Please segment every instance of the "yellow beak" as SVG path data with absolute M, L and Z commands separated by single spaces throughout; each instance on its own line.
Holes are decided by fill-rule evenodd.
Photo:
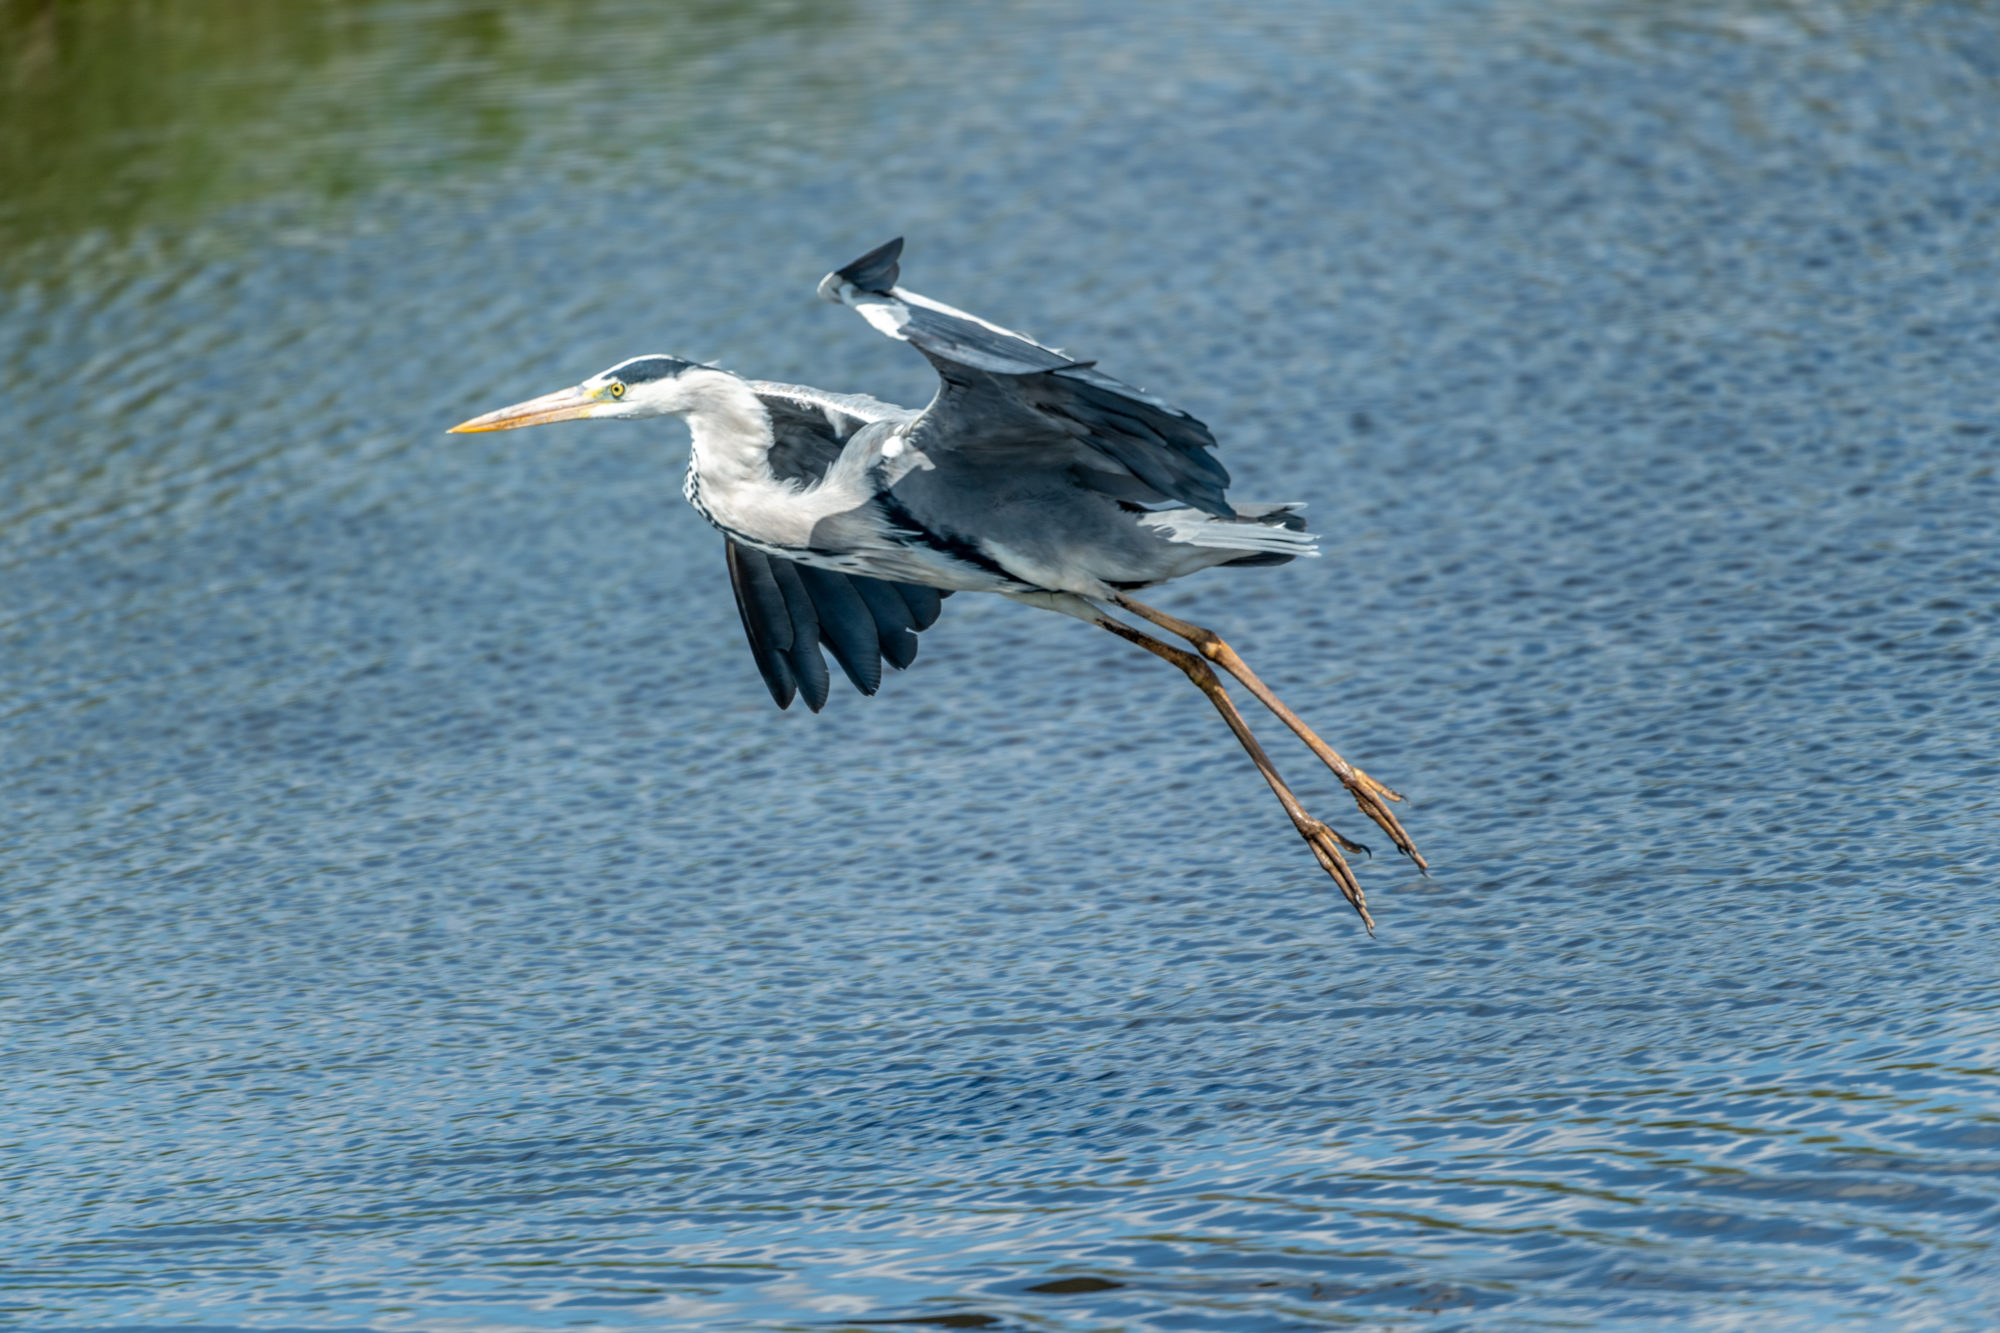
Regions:
M 590 416 L 601 400 L 598 393 L 578 386 L 548 394 L 480 415 L 452 427 L 447 433 L 473 433 L 506 430 Z

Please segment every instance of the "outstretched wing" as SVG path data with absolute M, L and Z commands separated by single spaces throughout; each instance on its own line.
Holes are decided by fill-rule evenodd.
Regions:
M 1228 519 L 1236 516 L 1224 497 L 1229 474 L 1210 452 L 1217 442 L 1204 423 L 1160 399 L 1021 335 L 896 286 L 902 241 L 898 238 L 826 277 L 818 288 L 822 297 L 852 307 L 881 332 L 911 344 L 932 363 L 942 382 L 939 392 L 910 432 L 911 443 L 926 452 L 990 453 L 1019 461 L 1067 462 L 1086 485 L 1139 503 L 1176 502 Z
M 727 564 L 741 619 L 758 669 L 779 708 L 788 708 L 795 694 L 802 694 L 810 710 L 818 713 L 828 698 L 829 676 L 820 648 L 823 642 L 860 693 L 872 696 L 880 686 L 882 661 L 900 669 L 909 667 L 917 654 L 917 634 L 937 621 L 945 593 L 928 587 L 890 582 L 802 565 L 725 539 Z

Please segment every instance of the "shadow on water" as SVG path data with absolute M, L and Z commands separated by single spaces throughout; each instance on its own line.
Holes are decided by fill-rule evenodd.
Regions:
M 702 64 L 734 45 L 787 33 L 804 38 L 845 21 L 847 6 L 791 0 L 709 0 L 662 6 L 627 0 L 512 0 L 508 3 L 396 3 L 392 0 L 301 0 L 286 4 L 193 0 L 0 0 L 0 278 L 34 272 L 79 239 L 123 239 L 144 228 L 184 226 L 232 205 L 279 201 L 312 218 L 374 190 L 442 186 L 454 178 L 496 171 L 530 145 L 561 176 L 585 179 L 619 162 L 672 162 L 687 136 L 703 132 Z M 788 72 L 826 112 L 839 85 L 806 62 L 788 62 Z

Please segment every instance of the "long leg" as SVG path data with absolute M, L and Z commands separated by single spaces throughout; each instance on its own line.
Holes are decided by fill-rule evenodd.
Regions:
M 1242 683 L 1321 759 L 1354 798 L 1359 808 L 1390 836 L 1396 847 L 1422 869 L 1428 867 L 1386 801 L 1402 801 L 1403 797 L 1344 760 L 1274 694 L 1220 636 L 1203 627 L 1182 620 L 1121 594 L 1110 599 L 1118 606 L 1192 643 L 1207 660 L 1214 662 Z
M 1206 660 L 1151 637 L 1140 630 L 1104 616 L 1092 616 L 1092 622 L 1177 666 L 1210 700 L 1262 774 L 1317 859 L 1361 917 L 1371 936 L 1375 928 L 1361 888 L 1341 851 L 1366 851 L 1307 813 L 1280 777 Z

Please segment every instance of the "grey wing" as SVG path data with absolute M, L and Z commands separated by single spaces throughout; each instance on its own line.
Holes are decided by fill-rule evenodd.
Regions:
M 780 480 L 810 484 L 818 481 L 839 456 L 847 440 L 862 426 L 890 416 L 909 415 L 908 411 L 863 395 L 834 394 L 804 386 L 752 380 L 748 385 L 766 408 L 772 425 L 773 445 L 768 455 L 771 468 Z
M 914 663 L 918 633 L 937 621 L 944 593 L 931 588 L 890 582 L 801 565 L 725 539 L 727 563 L 739 612 L 758 669 L 778 707 L 787 708 L 797 693 L 815 713 L 826 704 L 830 680 L 820 649 L 823 643 L 861 694 L 873 695 L 880 686 L 882 661 L 902 670 Z
M 902 242 L 899 238 L 825 277 L 819 294 L 858 311 L 876 328 L 915 347 L 933 364 L 942 382 L 938 394 L 909 433 L 920 450 L 1001 453 L 1020 462 L 1066 463 L 1086 486 L 1138 503 L 1178 502 L 1222 518 L 1236 517 L 1224 496 L 1230 476 L 1210 452 L 1217 442 L 1204 423 L 1169 403 L 1021 335 L 896 286 Z

